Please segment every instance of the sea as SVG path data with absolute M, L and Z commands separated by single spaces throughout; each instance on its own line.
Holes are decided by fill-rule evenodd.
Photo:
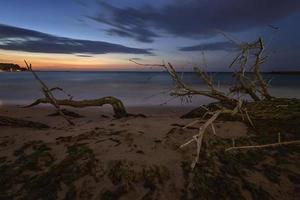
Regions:
M 182 99 L 170 96 L 170 92 L 174 87 L 173 81 L 168 73 L 164 72 L 109 72 L 80 72 L 74 71 L 70 72 L 38 71 L 37 74 L 49 87 L 59 87 L 64 89 L 66 93 L 72 95 L 74 100 L 95 99 L 107 96 L 114 96 L 122 100 L 126 106 L 191 106 L 209 103 L 214 100 L 201 96 L 193 97 L 190 99 Z M 11 104 L 20 105 L 26 105 L 43 96 L 39 82 L 33 76 L 30 72 L 0 72 L 0 105 L 7 105 Z M 300 98 L 300 73 L 264 73 L 263 75 L 269 84 L 270 93 L 277 97 Z M 219 73 L 209 73 L 213 78 L 216 87 L 226 92 L 230 86 L 234 81 L 232 73 L 227 73 L 221 72 Z M 196 74 L 191 72 L 183 72 L 179 74 L 187 85 L 196 89 L 207 90 L 206 86 Z M 65 93 L 57 91 L 53 94 L 59 99 L 68 98 Z

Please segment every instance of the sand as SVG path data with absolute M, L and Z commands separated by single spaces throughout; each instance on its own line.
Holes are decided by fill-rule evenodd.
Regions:
M 9 151 L 16 149 L 24 144 L 33 140 L 40 140 L 49 144 L 57 142 L 58 138 L 63 137 L 74 137 L 81 135 L 88 134 L 93 131 L 102 130 L 107 133 L 91 139 L 96 141 L 107 138 L 117 138 L 125 145 L 117 145 L 120 147 L 112 148 L 115 142 L 109 140 L 105 142 L 99 142 L 101 147 L 105 151 L 109 150 L 109 155 L 107 154 L 108 159 L 116 159 L 125 156 L 136 156 L 135 151 L 142 149 L 147 155 L 140 156 L 132 159 L 142 159 L 146 162 L 164 162 L 165 156 L 154 151 L 155 147 L 159 141 L 163 141 L 170 131 L 175 128 L 179 129 L 189 123 L 196 119 L 181 119 L 180 117 L 191 108 L 169 107 L 129 107 L 128 112 L 137 114 L 142 113 L 147 117 L 132 117 L 120 119 L 115 119 L 109 106 L 102 108 L 69 109 L 83 116 L 82 118 L 72 119 L 76 126 L 69 125 L 62 117 L 58 116 L 51 117 L 47 115 L 54 113 L 54 109 L 50 107 L 21 108 L 17 106 L 0 107 L 0 115 L 35 121 L 47 124 L 52 128 L 40 130 L 29 128 L 1 127 L 1 142 L 9 141 L 9 146 L 6 150 L 2 149 L 0 156 L 7 155 Z M 247 132 L 247 126 L 240 122 L 218 122 L 215 124 L 216 128 L 217 137 L 226 138 L 245 137 Z M 189 138 L 197 133 L 197 129 L 200 125 L 200 123 L 184 131 L 186 140 L 191 139 Z M 133 155 L 123 155 L 124 152 L 133 152 Z M 179 152 L 171 151 L 170 154 L 174 154 L 173 158 Z M 133 146 L 134 149 L 128 148 L 128 146 Z M 181 140 L 182 144 L 185 140 Z
M 194 144 L 184 149 L 177 148 L 197 133 L 199 124 L 183 131 L 182 127 L 195 119 L 181 119 L 180 116 L 191 109 L 187 107 L 166 107 L 162 106 L 152 107 L 129 107 L 128 112 L 133 113 L 142 113 L 147 117 L 132 117 L 120 119 L 115 119 L 109 106 L 101 108 L 69 109 L 85 117 L 72 119 L 75 125 L 71 126 L 60 116 L 51 117 L 47 115 L 54 112 L 53 108 L 47 107 L 21 108 L 12 105 L 0 107 L 0 115 L 20 118 L 44 123 L 52 127 L 48 129 L 41 129 L 6 127 L 0 127 L 0 157 L 8 167 L 16 167 L 23 166 L 19 176 L 25 176 L 26 180 L 31 177 L 39 176 L 47 182 L 41 186 L 42 190 L 32 182 L 15 180 L 10 182 L 9 189 L 3 189 L 8 194 L 16 194 L 24 198 L 44 198 L 43 193 L 51 192 L 49 199 L 63 199 L 67 197 L 71 199 L 179 199 L 184 197 L 183 191 L 187 188 L 186 179 L 183 168 L 183 164 L 189 165 L 194 158 L 196 149 Z M 208 131 L 206 143 L 210 138 L 222 140 L 245 138 L 249 137 L 247 126 L 241 122 L 227 122 L 217 121 L 215 124 L 217 136 Z M 32 159 L 33 152 L 38 151 L 43 145 L 50 149 L 41 152 L 34 164 L 34 169 L 28 168 L 19 158 Z M 68 172 L 63 170 L 72 171 L 72 178 L 63 176 Z M 250 197 L 249 192 L 240 192 L 246 197 Z M 47 181 L 50 173 L 58 177 L 52 177 Z M 31 187 L 19 187 L 24 184 Z M 40 180 L 34 180 L 40 185 Z

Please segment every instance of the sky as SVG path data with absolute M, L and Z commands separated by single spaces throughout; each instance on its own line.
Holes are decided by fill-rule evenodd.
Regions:
M 155 70 L 158 68 L 150 69 L 136 65 L 128 60 L 133 59 L 140 62 L 153 63 L 170 62 L 180 70 L 189 70 L 196 65 L 202 66 L 204 57 L 209 71 L 227 71 L 231 61 L 238 53 L 236 45 L 226 38 L 229 37 L 240 43 L 253 41 L 259 37 L 263 37 L 266 45 L 267 62 L 263 65 L 265 71 L 285 71 L 300 70 L 300 0 L 163 0 L 157 1 L 147 0 L 5 0 L 1 2 L 0 23 L 0 62 L 16 63 L 24 67 L 23 59 L 32 63 L 35 69 L 46 70 Z

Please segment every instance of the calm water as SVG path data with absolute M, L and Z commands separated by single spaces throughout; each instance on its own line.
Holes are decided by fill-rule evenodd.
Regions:
M 172 86 L 172 81 L 167 73 L 161 72 L 38 72 L 39 76 L 47 83 L 49 87 L 53 87 L 58 86 L 64 88 L 69 93 L 73 95 L 75 99 L 90 99 L 113 95 L 119 98 L 127 105 L 135 106 L 150 105 L 159 105 L 167 102 L 167 105 L 178 105 L 182 102 L 178 99 L 173 99 L 166 93 Z M 39 84 L 33 77 L 31 73 L 27 72 L 10 73 L 4 72 L 0 72 L 0 104 L 24 104 L 32 102 L 34 99 L 42 97 Z M 300 98 L 300 74 L 265 74 L 266 79 L 271 79 L 270 88 L 272 94 L 281 97 L 293 97 Z M 220 85 L 221 89 L 225 90 L 232 81 L 231 73 L 218 73 L 213 75 L 217 86 Z M 192 73 L 183 73 L 184 80 L 193 87 L 205 89 L 205 85 Z M 202 97 L 193 98 L 193 102 L 189 104 L 183 104 L 189 106 L 192 104 L 207 103 L 212 100 Z M 55 93 L 58 98 L 63 98 L 63 94 Z

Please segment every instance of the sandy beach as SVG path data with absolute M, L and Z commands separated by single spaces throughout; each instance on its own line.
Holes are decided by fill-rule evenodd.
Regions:
M 75 125 L 71 126 L 60 116 L 47 116 L 55 111 L 49 106 L 43 106 L 31 108 L 21 108 L 12 105 L 0 107 L 0 115 L 30 120 L 47 124 L 50 128 L 42 129 L 7 127 L 1 127 L 0 134 L 0 150 L 2 180 L 10 189 L 3 190 L 0 194 L 4 199 L 17 194 L 19 198 L 36 199 L 50 195 L 49 199 L 55 198 L 62 199 L 186 199 L 190 196 L 205 195 L 213 197 L 218 196 L 217 190 L 222 189 L 225 196 L 246 198 L 251 199 L 255 193 L 280 199 L 295 199 L 299 193 L 295 184 L 288 178 L 292 174 L 291 170 L 299 170 L 298 161 L 289 164 L 287 172 L 280 175 L 280 183 L 272 183 L 270 179 L 264 175 L 264 167 L 270 167 L 276 163 L 276 159 L 284 159 L 275 151 L 267 152 L 279 156 L 274 160 L 270 156 L 263 158 L 255 150 L 249 156 L 259 160 L 247 161 L 239 154 L 226 154 L 228 158 L 235 155 L 239 162 L 239 166 L 234 166 L 235 160 L 228 160 L 221 165 L 222 159 L 213 155 L 215 149 L 211 149 L 214 143 L 221 142 L 221 148 L 230 147 L 232 138 L 244 140 L 250 137 L 247 126 L 243 122 L 231 121 L 217 121 L 215 125 L 217 136 L 210 130 L 205 141 L 205 149 L 201 155 L 196 176 L 204 182 L 199 184 L 195 178 L 189 177 L 190 165 L 195 155 L 196 145 L 191 145 L 183 149 L 179 149 L 180 145 L 187 141 L 198 132 L 199 124 L 186 129 L 181 128 L 195 119 L 183 119 L 179 117 L 191 109 L 186 107 L 129 107 L 128 112 L 137 114 L 142 112 L 145 116 L 114 119 L 110 106 L 99 108 L 69 109 L 83 116 L 72 119 Z M 240 177 L 245 169 L 247 176 Z M 244 164 L 248 167 L 244 169 L 235 169 L 239 167 L 243 168 Z M 215 159 L 219 160 L 214 164 L 210 163 Z M 293 159 L 297 155 L 293 155 L 287 159 Z M 11 177 L 14 173 L 17 177 Z M 224 151 L 220 154 L 224 156 Z
M 300 136 L 299 132 L 300 116 L 300 0 L 233 0 L 227 1 L 209 0 L 163 0 L 157 1 L 101 0 L 8 0 L 1 2 L 0 22 L 0 200 L 298 200 L 300 196 Z

